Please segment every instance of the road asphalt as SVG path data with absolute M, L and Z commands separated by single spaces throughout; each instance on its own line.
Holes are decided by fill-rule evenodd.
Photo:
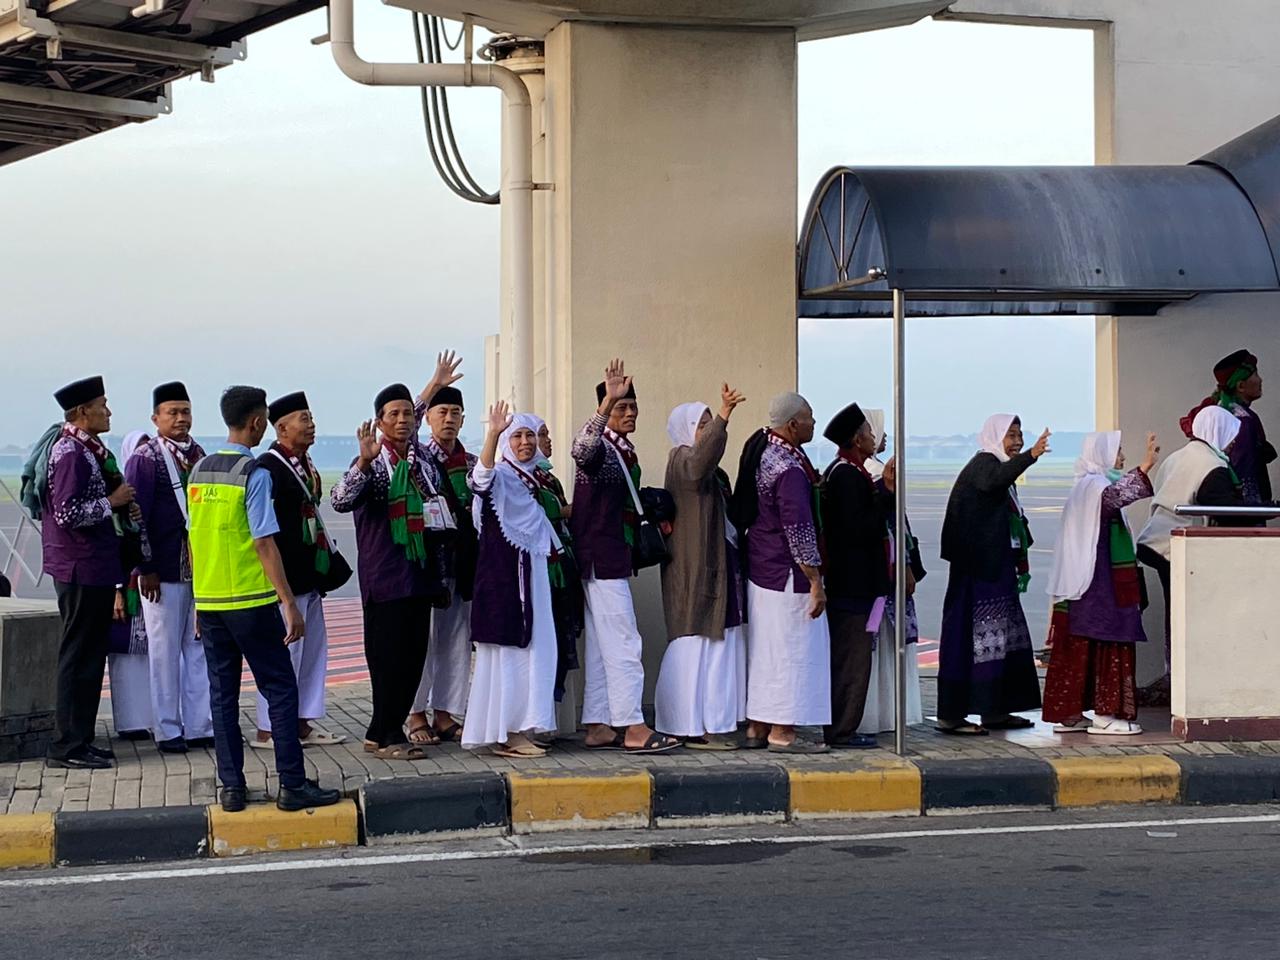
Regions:
M 863 821 L 850 823 L 501 838 L 210 863 L 8 873 L 0 877 L 0 956 L 16 958 L 357 958 L 650 958 L 654 957 L 809 958 L 1080 958 L 1111 955 L 1125 960 L 1273 956 L 1280 929 L 1274 892 L 1280 875 L 1280 806 L 1242 808 L 1147 808 Z

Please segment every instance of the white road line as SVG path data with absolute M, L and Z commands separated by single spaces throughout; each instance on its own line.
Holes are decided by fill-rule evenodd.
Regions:
M 991 835 L 1053 833 L 1188 826 L 1280 823 L 1280 814 L 1231 817 L 1210 817 L 1106 822 L 912 830 L 869 833 L 788 836 L 703 838 L 682 840 L 669 835 L 631 842 L 529 847 L 510 847 L 493 850 L 455 851 L 422 851 L 411 853 L 247 863 L 237 863 L 65 876 L 38 876 L 0 881 L 0 888 L 30 888 L 153 880 L 164 880 L 323 869 L 354 870 L 388 865 L 510 859 L 541 855 L 567 855 L 622 851 L 643 848 L 715 847 L 757 844 L 809 845 L 842 842 L 860 842 Z

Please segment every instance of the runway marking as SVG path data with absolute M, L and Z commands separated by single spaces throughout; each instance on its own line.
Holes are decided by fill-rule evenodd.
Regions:
M 389 865 L 511 859 L 550 854 L 562 855 L 585 854 L 651 848 L 717 847 L 758 844 L 809 845 L 842 842 L 863 842 L 948 837 L 1080 832 L 1123 829 L 1142 829 L 1190 826 L 1280 823 L 1280 814 L 1230 817 L 1214 817 L 1009 826 L 890 831 L 876 833 L 791 836 L 705 838 L 684 840 L 662 836 L 643 841 L 524 847 L 514 845 L 492 850 L 452 851 L 421 851 L 413 853 L 197 866 L 182 868 L 164 868 L 70 876 L 34 877 L 0 881 L 0 888 L 34 888 L 154 880 L 166 880 L 325 869 L 364 869 Z M 510 845 L 518 842 L 517 838 L 503 838 Z

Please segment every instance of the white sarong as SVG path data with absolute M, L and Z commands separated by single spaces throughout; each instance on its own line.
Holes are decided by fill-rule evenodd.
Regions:
M 549 578 L 535 561 L 535 572 L 531 579 L 531 597 L 533 605 L 532 639 L 526 648 L 486 643 L 476 643 L 475 664 L 463 725 L 462 747 L 470 748 L 507 742 L 510 733 L 547 732 L 556 728 L 554 692 L 557 657 L 557 644 Z
M 830 724 L 831 719 L 830 639 L 826 614 L 814 619 L 809 616 L 810 598 L 808 593 L 768 590 L 748 581 L 747 591 L 748 611 L 747 718 L 766 724 L 813 726 Z
M 288 647 L 298 686 L 298 715 L 300 720 L 311 721 L 322 719 L 326 715 L 325 700 L 327 669 L 327 632 L 323 608 L 323 600 L 317 591 L 295 598 L 304 623 L 304 637 Z M 268 702 L 262 692 L 257 692 L 256 699 L 258 729 L 267 732 L 271 731 Z
M 153 715 L 151 698 L 149 658 L 147 654 L 110 654 L 108 660 L 111 705 L 114 730 L 118 733 L 134 731 L 153 730 Z
M 160 584 L 160 601 L 155 603 L 142 597 L 142 613 L 147 631 L 151 694 L 155 739 L 160 742 L 181 737 L 189 739 L 213 737 L 210 700 L 210 685 L 204 648 L 197 637 L 192 583 L 164 583 Z
M 642 659 L 642 640 L 637 627 L 629 579 L 597 579 L 593 578 L 583 580 L 585 599 L 585 686 L 582 719 L 583 724 L 606 724 L 617 728 L 643 723 L 642 704 L 644 677 Z
M 413 713 L 435 712 L 448 714 L 457 719 L 464 717 L 467 707 L 472 667 L 472 649 L 470 625 L 471 604 L 454 592 L 449 608 L 433 610 L 426 659 L 422 676 L 412 708 Z
M 893 624 L 887 616 L 881 621 L 873 654 L 867 698 L 862 721 L 857 730 L 859 734 L 875 734 L 893 731 L 895 722 L 895 653 Z M 906 720 L 908 725 L 921 723 L 923 719 L 917 657 L 917 644 L 908 644 L 906 651 Z
M 735 732 L 740 721 L 746 718 L 746 652 L 743 637 L 743 627 L 727 628 L 723 640 L 699 636 L 684 636 L 672 640 L 665 651 L 655 690 L 655 726 L 660 732 L 681 737 L 697 737 L 707 733 L 722 734 Z

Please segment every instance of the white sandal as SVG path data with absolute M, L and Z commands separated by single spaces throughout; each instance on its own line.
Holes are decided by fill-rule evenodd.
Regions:
M 1092 723 L 1090 719 L 1082 717 L 1081 719 L 1073 723 L 1058 723 L 1053 725 L 1053 732 L 1056 734 L 1064 734 L 1078 732 L 1085 732 L 1090 729 Z
M 1133 721 L 1123 720 L 1112 717 L 1096 717 L 1087 732 L 1091 735 L 1110 736 L 1135 736 L 1143 733 L 1141 726 Z

